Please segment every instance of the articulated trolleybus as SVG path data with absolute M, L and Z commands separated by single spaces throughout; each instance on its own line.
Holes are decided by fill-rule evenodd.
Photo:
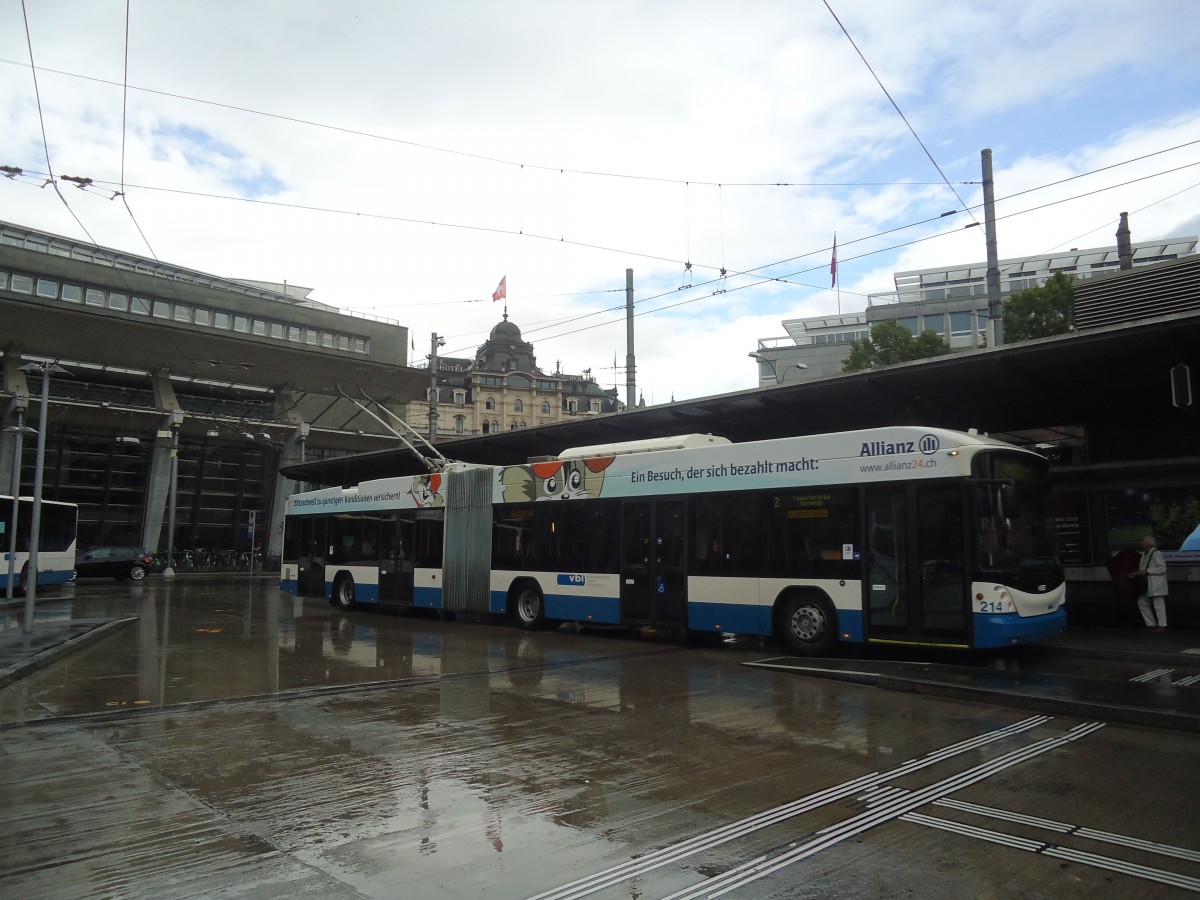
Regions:
M 1038 455 L 982 436 L 912 426 L 738 443 L 706 435 L 577 448 L 548 461 L 500 467 L 451 464 L 441 472 L 297 494 L 289 500 L 282 577 L 284 591 L 324 598 L 344 608 L 372 604 L 505 616 L 529 630 L 569 621 L 775 636 L 789 651 L 806 655 L 827 653 L 839 643 L 893 643 L 967 649 L 1006 646 L 1065 629 L 1064 582 L 1046 512 L 1047 461 Z

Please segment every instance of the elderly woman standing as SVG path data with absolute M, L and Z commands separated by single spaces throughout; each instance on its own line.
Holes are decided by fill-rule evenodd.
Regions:
M 1159 633 L 1167 631 L 1167 622 L 1165 600 L 1168 590 L 1166 562 L 1161 551 L 1157 548 L 1155 538 L 1148 534 L 1141 539 L 1142 554 L 1138 571 L 1134 574 L 1146 577 L 1146 588 L 1138 600 L 1138 606 L 1148 631 Z

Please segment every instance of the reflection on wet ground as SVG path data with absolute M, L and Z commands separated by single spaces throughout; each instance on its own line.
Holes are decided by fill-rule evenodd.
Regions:
M 442 622 L 433 613 L 391 614 L 362 610 L 346 613 L 318 600 L 297 598 L 282 592 L 271 579 L 151 580 L 138 585 L 85 581 L 37 607 L 38 623 L 76 619 L 137 618 L 135 622 L 42 672 L 0 691 L 0 724 L 50 718 L 375 684 L 381 685 L 504 671 L 515 685 L 534 684 L 546 677 L 546 666 L 575 665 L 586 658 L 671 652 L 681 647 L 651 629 L 635 632 L 618 629 L 588 631 L 595 641 L 581 642 L 572 625 L 555 632 L 528 634 L 495 622 Z M 1028 647 L 973 657 L 948 656 L 942 661 L 1007 672 L 1071 675 L 1122 682 L 1135 681 L 1200 688 L 1200 666 L 1158 669 L 1142 663 L 1060 657 Z M 731 664 L 777 654 L 758 640 L 728 637 L 721 647 Z M 905 661 L 911 651 L 873 648 L 871 659 Z M 7 611 L 5 628 L 20 628 L 20 609 Z
M 432 615 L 340 611 L 321 601 L 291 597 L 266 580 L 246 580 L 242 584 L 150 581 L 141 585 L 88 585 L 76 588 L 73 595 L 39 608 L 39 622 L 65 618 L 138 617 L 135 622 L 93 646 L 0 692 L 0 722 L 17 722 L 50 717 L 262 696 L 311 689 L 435 679 L 505 670 L 514 683 L 542 679 L 546 665 L 568 665 L 593 656 L 671 652 L 679 645 L 618 630 L 596 633 L 599 643 L 584 645 L 569 633 L 527 634 L 497 623 L 444 622 Z

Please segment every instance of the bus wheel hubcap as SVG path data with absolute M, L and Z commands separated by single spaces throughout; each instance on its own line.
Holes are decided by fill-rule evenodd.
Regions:
M 819 609 L 813 606 L 803 606 L 796 610 L 792 619 L 793 631 L 801 640 L 810 641 L 820 636 L 824 629 L 824 618 Z

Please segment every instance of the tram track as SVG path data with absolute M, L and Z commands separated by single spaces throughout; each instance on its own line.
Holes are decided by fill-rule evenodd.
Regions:
M 641 856 L 637 859 L 535 896 L 529 900 L 572 900 L 585 897 L 634 877 L 639 876 L 781 823 L 884 783 L 913 773 L 992 743 L 1014 737 L 1050 722 L 1050 716 L 1035 716 L 937 750 L 883 773 L 870 773 L 684 841 Z
M 824 806 L 851 799 L 867 807 L 859 813 L 773 849 L 690 886 L 665 895 L 663 900 L 707 900 L 753 889 L 755 884 L 884 825 L 901 822 L 1100 870 L 1190 892 L 1200 892 L 1200 879 L 1192 874 L 1067 844 L 1082 841 L 1149 855 L 1186 866 L 1200 864 L 1199 850 L 955 799 L 952 795 L 1094 734 L 1106 726 L 1100 721 L 1083 722 L 1062 733 L 1010 750 L 994 758 L 913 790 L 892 783 L 925 768 L 1002 740 L 1019 738 L 1052 721 L 1049 716 L 1036 716 L 938 750 L 884 772 L 873 772 L 643 855 L 628 862 L 533 896 L 530 900 L 579 900 L 633 879 L 642 879 L 651 872 L 691 860 L 688 869 L 705 872 L 711 865 L 694 860 L 719 847 L 795 820 Z M 929 814 L 932 807 L 1002 824 L 990 827 Z M 1006 827 L 1023 832 L 1051 832 L 1048 838 L 1001 830 Z

